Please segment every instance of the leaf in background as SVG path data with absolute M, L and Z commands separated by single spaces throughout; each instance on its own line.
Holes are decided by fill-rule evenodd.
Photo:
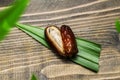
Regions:
M 116 29 L 120 34 L 120 21 L 118 20 L 117 19 L 115 23 Z
M 19 18 L 20 16 L 23 12 L 29 1 L 30 0 L 16 0 L 14 4 L 6 9 L 0 12 L 0 42 L 5 36 L 6 35 L 7 35 L 10 30 L 15 24 Z
M 78 54 L 75 56 L 77 57 L 71 58 L 72 61 L 87 68 L 96 72 L 98 72 L 99 68 L 99 60 L 101 48 L 101 45 L 85 40 L 80 38 L 76 38 L 78 50 L 79 50 Z M 49 48 L 49 46 L 45 40 L 44 31 L 44 29 L 42 28 L 38 28 L 31 26 L 26 25 L 17 23 L 17 25 L 16 23 L 17 27 L 29 35 L 33 38 L 35 39 L 42 44 L 48 48 Z
M 31 80 L 37 80 L 36 76 L 33 74 L 31 78 Z
M 0 40 L 4 38 L 5 35 L 9 32 L 10 28 L 11 27 L 6 27 L 9 26 L 7 22 L 5 20 L 4 22 L 0 24 L 2 27 L 0 27 Z M 4 26 L 4 27 L 3 28 L 3 26 Z

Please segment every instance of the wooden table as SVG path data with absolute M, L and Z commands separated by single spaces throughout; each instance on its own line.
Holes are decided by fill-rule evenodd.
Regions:
M 75 35 L 88 40 L 98 43 L 102 45 L 102 48 L 101 55 L 99 63 L 100 63 L 100 69 L 98 73 L 95 73 L 85 68 L 70 61 L 65 60 L 61 59 L 52 52 L 46 48 L 26 34 L 20 30 L 16 28 L 12 29 L 12 30 L 5 40 L 1 43 L 0 44 L 0 80 L 30 80 L 31 75 L 34 73 L 39 79 L 40 80 L 120 80 L 120 35 L 116 32 L 115 27 L 115 20 L 120 17 L 120 0 L 31 0 L 30 4 L 27 9 L 26 11 L 22 16 L 20 21 L 18 22 L 22 23 L 40 27 L 41 26 L 45 27 L 51 24 L 56 24 L 54 25 L 60 26 L 63 24 L 71 25 L 70 26 L 75 34 Z M 12 0 L 0 0 L 0 10 L 2 9 L 9 4 Z

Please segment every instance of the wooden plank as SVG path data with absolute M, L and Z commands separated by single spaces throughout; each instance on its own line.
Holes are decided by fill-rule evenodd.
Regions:
M 7 37 L 1 44 L 0 42 L 0 79 L 3 80 L 30 80 L 30 76 L 34 73 L 38 76 L 39 79 L 44 80 L 119 80 L 120 78 L 120 37 L 118 33 L 116 32 L 114 23 L 116 19 L 116 18 L 120 18 L 120 0 L 31 0 L 30 4 L 27 9 L 25 13 L 23 14 L 21 18 L 20 23 L 29 24 L 40 27 L 40 26 L 45 27 L 51 24 L 54 24 L 60 27 L 63 24 L 70 25 L 70 26 L 75 34 L 75 35 L 98 43 L 102 45 L 102 50 L 100 60 L 100 69 L 98 73 L 95 73 L 86 69 L 79 65 L 75 64 L 70 61 L 64 60 L 60 58 L 54 53 L 49 50 L 27 35 L 21 31 L 16 28 L 13 29 Z M 0 9 L 3 9 L 12 1 L 8 0 L 4 5 L 3 0 L 2 0 L 0 2 Z
M 8 5 L 12 3 L 13 0 L 0 0 L 0 7 L 8 6 Z

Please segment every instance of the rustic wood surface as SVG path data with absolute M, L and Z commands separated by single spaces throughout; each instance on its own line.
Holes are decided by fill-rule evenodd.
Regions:
M 19 22 L 22 23 L 40 27 L 41 26 L 45 27 L 50 24 L 54 24 L 58 26 L 65 24 L 70 25 L 76 36 L 78 36 L 82 38 L 96 42 L 102 45 L 102 48 L 101 55 L 99 63 L 100 63 L 100 69 L 98 73 L 95 73 L 81 66 L 71 62 L 72 61 L 68 61 L 61 59 L 52 52 L 43 46 L 26 34 L 20 30 L 16 28 L 12 29 L 12 30 L 5 40 L 0 43 L 0 80 L 30 80 L 30 78 L 33 72 L 39 79 L 40 80 L 120 80 L 120 35 L 116 32 L 115 27 L 115 20 L 120 17 L 120 0 L 31 0 L 31 1 L 26 11 L 22 16 Z M 4 9 L 12 0 L 0 0 L 0 10 Z

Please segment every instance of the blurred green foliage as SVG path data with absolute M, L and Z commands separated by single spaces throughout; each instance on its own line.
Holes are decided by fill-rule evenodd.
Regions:
M 14 27 L 16 22 L 17 22 L 21 15 L 24 11 L 29 1 L 30 0 L 15 0 L 15 2 L 10 6 L 2 11 L 0 11 L 0 41 L 4 39 L 7 34 L 8 34 L 12 27 L 13 28 Z

